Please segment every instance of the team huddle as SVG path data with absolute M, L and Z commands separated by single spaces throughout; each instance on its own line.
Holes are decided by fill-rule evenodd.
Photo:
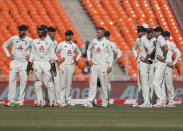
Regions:
M 40 25 L 37 29 L 38 38 L 34 40 L 26 35 L 26 32 L 29 26 L 23 25 L 18 26 L 19 31 L 19 35 L 11 37 L 3 45 L 3 49 L 7 57 L 11 60 L 10 65 L 9 78 L 8 99 L 8 103 L 4 104 L 7 106 L 15 106 L 17 103 L 20 107 L 24 106 L 25 89 L 28 75 L 33 71 L 33 78 L 36 96 L 36 100 L 37 106 L 42 107 L 48 106 L 53 107 L 57 107 L 76 106 L 71 101 L 72 82 L 73 80 L 75 69 L 75 64 L 80 58 L 82 54 L 77 44 L 72 41 L 73 32 L 69 30 L 65 32 L 65 41 L 58 44 L 56 40 L 55 41 L 56 28 L 52 27 L 48 27 L 45 25 Z M 169 41 L 170 36 L 170 32 L 164 30 L 160 27 L 156 27 L 155 29 L 149 28 L 147 24 L 137 27 L 137 39 L 132 50 L 137 62 L 138 84 L 138 89 L 139 93 L 138 98 L 138 102 L 131 106 L 134 107 L 140 107 L 144 108 L 155 107 L 175 107 L 174 100 L 173 73 L 173 67 L 181 56 L 181 53 L 174 43 Z M 110 81 L 111 75 L 112 67 L 118 60 L 122 54 L 119 48 L 115 44 L 108 40 L 110 36 L 110 32 L 105 30 L 104 28 L 97 28 L 97 38 L 91 42 L 87 50 L 87 57 L 90 67 L 90 76 L 89 89 L 87 103 L 82 106 L 93 108 L 96 96 L 97 82 L 99 78 L 102 90 L 102 107 L 108 107 L 111 89 Z M 15 103 L 16 87 L 18 73 L 20 77 L 20 88 L 18 102 Z M 44 82 L 46 93 L 44 100 L 42 88 Z M 8 47 L 12 44 L 12 50 L 9 54 Z M 176 58 L 173 60 L 173 53 L 176 53 Z M 139 53 L 135 50 L 139 47 Z M 56 57 L 59 53 L 60 58 Z M 78 57 L 75 57 L 76 53 Z M 58 63 L 60 63 L 58 67 Z
M 173 42 L 169 41 L 170 37 L 170 32 L 168 31 L 163 31 L 162 27 L 157 27 L 153 29 L 148 26 L 147 24 L 143 24 L 142 26 L 138 26 L 137 29 L 137 37 L 136 41 L 132 50 L 135 57 L 137 61 L 138 86 L 138 91 L 139 93 L 138 98 L 138 102 L 131 106 L 134 107 L 140 107 L 144 108 L 155 107 L 175 107 L 174 98 L 173 76 L 173 67 L 177 62 L 181 56 L 181 52 L 179 50 Z M 138 46 L 139 47 L 139 51 L 138 56 L 136 50 Z M 173 53 L 177 54 L 175 59 L 173 59 Z
M 8 39 L 3 45 L 3 49 L 7 57 L 11 60 L 10 64 L 9 77 L 8 101 L 4 106 L 15 106 L 16 103 L 19 107 L 23 107 L 24 103 L 25 89 L 27 81 L 27 78 L 32 71 L 33 73 L 33 78 L 36 96 L 36 102 L 37 106 L 42 107 L 48 106 L 53 107 L 57 107 L 76 106 L 71 101 L 72 82 L 73 80 L 75 69 L 75 64 L 80 58 L 82 54 L 77 44 L 72 41 L 73 32 L 69 30 L 65 32 L 65 41 L 58 44 L 56 40 L 55 41 L 56 28 L 52 27 L 48 27 L 45 25 L 40 25 L 37 29 L 38 38 L 34 40 L 26 35 L 26 31 L 28 30 L 28 26 L 24 25 L 18 26 L 19 34 Z M 97 38 L 92 41 L 88 48 L 87 52 L 87 56 L 91 70 L 90 76 L 89 91 L 88 96 L 87 103 L 82 106 L 87 107 L 93 107 L 94 101 L 96 96 L 97 80 L 99 78 L 101 84 L 103 96 L 102 105 L 104 107 L 108 107 L 111 88 L 110 79 L 112 67 L 117 61 L 121 56 L 121 51 L 115 44 L 108 40 L 109 35 L 110 37 L 110 32 L 104 30 L 104 28 L 97 28 Z M 20 89 L 17 103 L 16 101 L 16 86 L 18 73 L 20 77 Z M 44 99 L 43 89 L 42 91 L 43 82 L 46 88 L 45 99 Z M 8 48 L 12 44 L 12 50 L 9 54 Z M 56 57 L 59 53 L 60 58 Z M 114 52 L 117 55 L 114 58 Z M 60 63 L 59 68 L 57 63 Z M 77 57 L 74 56 L 77 54 Z

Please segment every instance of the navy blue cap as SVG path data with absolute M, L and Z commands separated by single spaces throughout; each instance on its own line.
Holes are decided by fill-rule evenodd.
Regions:
M 28 30 L 28 26 L 27 26 L 23 24 L 19 26 L 18 29 L 20 31 L 27 31 Z
M 40 25 L 37 29 L 37 30 L 42 31 L 47 31 L 47 26 L 45 25 Z
M 65 33 L 66 36 L 73 36 L 73 32 L 71 30 L 67 30 Z
M 51 32 L 56 32 L 57 29 L 54 27 L 50 26 L 49 28 L 48 26 L 48 31 Z
M 162 36 L 166 37 L 164 36 L 169 36 L 170 38 L 170 32 L 168 31 L 166 31 L 162 33 Z

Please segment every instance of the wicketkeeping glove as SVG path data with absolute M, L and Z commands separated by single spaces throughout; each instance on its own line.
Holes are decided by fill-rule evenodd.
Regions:
M 54 75 L 52 76 L 57 76 L 56 65 L 55 63 L 51 63 L 51 69 L 50 72 Z
M 29 75 L 33 70 L 32 66 L 32 62 L 28 62 L 27 68 L 26 72 L 27 70 L 27 76 L 29 76 Z

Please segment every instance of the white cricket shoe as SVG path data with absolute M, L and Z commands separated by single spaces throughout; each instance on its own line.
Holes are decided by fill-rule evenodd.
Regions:
M 93 108 L 93 104 L 90 102 L 86 103 L 88 104 L 84 104 L 81 106 L 86 107 Z
M 154 108 L 160 108 L 165 107 L 161 104 L 158 103 L 151 106 Z
M 77 105 L 73 103 L 68 103 L 68 107 L 69 106 L 73 107 Z
M 137 107 L 144 108 L 151 108 L 153 106 L 150 104 L 142 104 Z
M 10 107 L 14 107 L 16 105 L 12 102 L 7 102 L 9 103 L 5 103 L 5 106 Z
M 174 104 L 170 103 L 166 105 L 166 107 L 171 108 L 175 108 L 177 106 Z
M 64 103 L 63 103 L 58 106 L 62 108 L 64 107 L 67 107 L 68 105 Z
M 18 107 L 24 107 L 24 103 L 20 103 L 19 102 Z
M 101 106 L 105 108 L 109 107 L 108 106 L 108 104 L 106 103 L 102 103 L 102 105 Z
M 133 104 L 132 105 L 133 108 L 138 107 L 139 107 L 139 104 L 137 103 Z

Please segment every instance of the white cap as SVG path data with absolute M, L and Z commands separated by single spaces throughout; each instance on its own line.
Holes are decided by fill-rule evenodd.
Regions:
M 144 23 L 141 25 L 145 28 L 149 28 L 149 25 L 145 23 Z

